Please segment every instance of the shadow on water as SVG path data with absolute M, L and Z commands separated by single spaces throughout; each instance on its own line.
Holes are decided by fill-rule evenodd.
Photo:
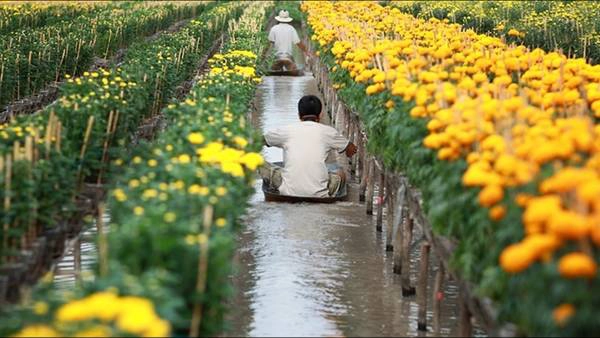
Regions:
M 385 234 L 376 233 L 373 218 L 365 214 L 364 205 L 348 202 L 339 202 L 334 205 L 265 203 L 258 179 L 255 193 L 251 201 L 251 207 L 245 219 L 245 227 L 239 237 L 236 259 L 236 272 L 233 278 L 236 294 L 229 317 L 229 330 L 225 335 L 246 336 L 384 336 L 455 335 L 457 331 L 457 286 L 447 282 L 439 334 L 429 327 L 427 334 L 417 331 L 417 305 L 414 298 L 401 298 L 400 277 L 392 272 L 392 256 L 385 253 Z M 257 92 L 257 112 L 254 118 L 255 125 L 263 130 L 268 130 L 297 120 L 297 102 L 301 96 L 308 94 L 319 95 L 313 76 L 297 77 L 265 77 Z M 263 153 L 268 161 L 282 160 L 282 150 L 264 147 Z M 431 273 L 431 282 L 437 266 L 435 261 Z M 414 261 L 411 269 L 418 269 Z

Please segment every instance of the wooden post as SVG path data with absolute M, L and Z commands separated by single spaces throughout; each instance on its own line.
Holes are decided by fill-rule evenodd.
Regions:
M 383 210 L 384 197 L 385 183 L 385 171 L 383 167 L 381 167 L 379 171 L 378 197 L 377 214 L 376 225 L 376 229 L 378 232 L 382 232 Z
M 432 301 L 433 323 L 435 334 L 439 335 L 440 330 L 441 302 L 444 298 L 443 287 L 443 283 L 445 272 L 444 267 L 440 262 L 438 270 L 436 274 L 435 278 Z
M 353 136 L 353 142 L 357 147 L 357 151 L 358 153 L 354 156 L 352 158 L 352 168 L 354 172 L 354 177 L 358 180 L 360 180 L 360 167 L 359 169 L 360 161 L 360 155 L 359 151 L 360 141 L 360 122 L 358 116 L 357 116 L 354 123 Z
M 460 305 L 459 322 L 459 336 L 464 337 L 469 337 L 472 335 L 471 314 L 469 310 L 467 302 L 466 297 L 463 291 L 461 291 L 459 301 Z
M 430 247 L 429 243 L 424 242 L 421 247 L 420 268 L 418 282 L 417 298 L 418 310 L 418 330 L 423 331 L 427 331 L 427 322 L 426 318 L 427 312 L 427 293 L 428 277 L 429 259 Z
M 335 103 L 332 109 L 332 115 L 331 124 L 337 131 L 338 129 L 338 112 L 340 108 L 341 104 L 339 101 Z
M 359 122 L 358 135 L 357 134 L 358 139 L 358 146 L 357 144 L 358 150 L 358 169 L 359 173 L 358 175 L 359 179 L 359 183 L 362 184 L 365 178 L 365 152 L 366 154 L 364 143 L 364 138 L 362 129 Z M 361 201 L 364 201 L 364 190 L 361 190 Z
M 334 109 L 332 124 L 332 125 L 336 130 L 340 131 L 340 127 L 341 111 L 343 108 L 343 107 L 342 103 L 338 103 L 338 104 Z
M 346 109 L 345 112 L 345 131 L 346 137 L 350 139 L 352 135 L 351 136 L 352 130 L 352 113 L 350 109 Z
M 361 148 L 359 149 L 361 158 L 361 178 L 360 183 L 359 194 L 360 202 L 366 202 L 366 193 L 369 173 L 369 167 L 368 156 L 366 152 L 365 137 L 361 136 L 360 140 Z
M 351 115 L 351 112 L 350 114 L 350 118 L 348 124 L 348 138 L 350 142 L 355 143 L 355 137 L 354 139 L 355 131 L 355 126 L 354 119 Z M 356 156 L 354 156 L 348 159 L 349 163 L 349 168 L 350 178 L 354 178 L 356 177 L 355 166 L 354 167 Z
M 343 103 L 340 103 L 336 114 L 336 129 L 339 131 L 341 131 L 343 125 L 343 121 L 344 117 L 343 115 L 346 108 L 345 107 Z
M 373 206 L 374 186 L 375 178 L 374 180 L 375 172 L 375 161 L 373 157 L 369 155 L 368 164 L 368 170 L 366 188 L 366 215 L 373 215 Z
M 405 204 L 405 186 L 403 181 L 401 181 L 400 186 L 396 195 L 398 200 L 396 213 L 394 219 L 395 232 L 394 237 L 394 244 L 393 244 L 395 248 L 393 256 L 393 272 L 396 274 L 401 274 L 402 270 L 402 254 L 404 250 L 403 247 L 404 228 L 405 216 L 407 212 Z
M 386 211 L 387 209 L 386 226 L 386 251 L 393 251 L 394 248 L 393 243 L 393 231 L 396 197 L 393 190 L 392 183 L 388 175 L 388 179 L 386 181 L 386 189 L 388 193 Z
M 73 252 L 73 266 L 75 279 L 76 283 L 80 283 L 81 281 L 81 240 L 79 236 L 75 241 L 74 243 Z
M 404 296 L 410 296 L 415 295 L 415 288 L 410 285 L 410 248 L 412 240 L 412 234 L 414 226 L 412 218 L 410 216 L 410 212 L 408 212 L 406 216 L 406 222 L 404 222 L 405 228 L 403 231 L 402 256 L 402 265 L 401 263 L 402 269 L 401 275 L 402 295 Z

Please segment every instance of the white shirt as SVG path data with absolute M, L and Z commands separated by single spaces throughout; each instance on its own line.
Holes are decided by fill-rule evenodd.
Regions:
M 328 171 L 325 163 L 328 153 L 332 149 L 342 153 L 350 142 L 332 127 L 311 121 L 299 121 L 289 125 L 267 132 L 264 136 L 267 145 L 283 148 L 284 152 L 284 168 L 282 172 L 282 183 L 278 191 L 284 195 L 308 197 L 328 197 Z
M 268 37 L 269 41 L 274 42 L 275 53 L 286 53 L 292 56 L 292 49 L 293 45 L 298 44 L 300 41 L 299 37 L 294 27 L 286 23 L 279 23 L 273 26 L 270 31 Z

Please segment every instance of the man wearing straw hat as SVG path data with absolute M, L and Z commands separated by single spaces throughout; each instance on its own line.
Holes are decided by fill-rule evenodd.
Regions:
M 294 20 L 289 16 L 289 12 L 285 10 L 281 10 L 275 18 L 278 22 L 278 24 L 274 25 L 271 29 L 268 36 L 269 41 L 272 42 L 274 48 L 276 60 L 273 65 L 273 70 L 283 70 L 283 66 L 288 70 L 296 70 L 296 65 L 293 58 L 292 49 L 294 44 L 306 54 L 308 54 L 307 48 L 301 41 L 294 27 L 288 23 Z

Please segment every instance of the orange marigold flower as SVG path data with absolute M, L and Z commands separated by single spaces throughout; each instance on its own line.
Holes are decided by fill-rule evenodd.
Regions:
M 527 204 L 527 207 L 523 215 L 523 219 L 524 223 L 542 223 L 546 221 L 551 218 L 551 216 L 561 209 L 561 201 L 559 196 L 555 195 L 546 195 L 548 196 L 537 197 L 530 199 Z
M 560 260 L 558 264 L 558 268 L 560 275 L 566 278 L 594 278 L 597 273 L 597 266 L 593 259 L 586 254 L 579 252 L 575 252 L 564 255 Z
M 567 320 L 574 315 L 576 311 L 575 307 L 571 304 L 567 303 L 565 303 L 558 306 L 554 309 L 552 314 L 554 322 L 559 326 L 563 326 L 565 325 Z
M 524 239 L 523 244 L 529 248 L 533 254 L 533 256 L 537 259 L 543 258 L 550 255 L 552 251 L 559 247 L 561 243 L 560 239 L 554 235 L 550 234 L 542 234 L 537 233 L 529 235 Z
M 524 270 L 530 266 L 535 259 L 535 257 L 531 249 L 519 243 L 517 244 L 510 245 L 503 250 L 500 256 L 500 265 L 506 272 L 511 273 L 518 273 Z
M 506 212 L 506 207 L 501 205 L 500 205 L 492 207 L 489 212 L 489 216 L 492 220 L 497 221 L 501 220 L 505 216 Z
M 552 217 L 548 219 L 548 228 L 550 231 L 563 238 L 575 240 L 583 238 L 589 234 L 591 225 L 584 216 L 578 214 L 572 211 L 557 211 Z
M 480 204 L 484 206 L 489 207 L 499 202 L 504 196 L 504 192 L 501 186 L 492 184 L 485 186 L 480 192 L 478 198 Z

